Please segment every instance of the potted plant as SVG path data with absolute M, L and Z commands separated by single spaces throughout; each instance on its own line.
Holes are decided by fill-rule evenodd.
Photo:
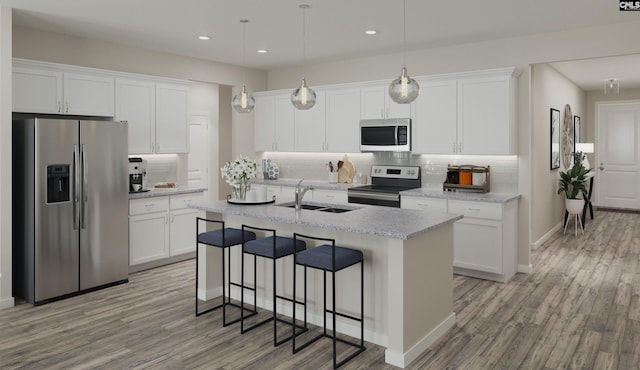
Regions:
M 577 214 L 581 212 L 584 206 L 584 199 L 578 198 L 578 194 L 587 192 L 587 175 L 592 169 L 586 169 L 582 163 L 585 156 L 582 152 L 577 152 L 573 154 L 574 165 L 565 171 L 561 171 L 559 174 L 560 176 L 558 194 L 565 192 L 565 203 L 567 211 L 572 214 Z

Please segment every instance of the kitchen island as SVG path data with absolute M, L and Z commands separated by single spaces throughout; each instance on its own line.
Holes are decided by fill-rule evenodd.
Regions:
M 189 205 L 207 212 L 207 218 L 226 221 L 226 227 L 239 227 L 243 224 L 276 229 L 279 235 L 290 236 L 295 232 L 310 235 L 335 238 L 338 245 L 362 250 L 365 257 L 365 340 L 386 347 L 385 362 L 403 368 L 420 355 L 455 323 L 453 308 L 453 224 L 461 215 L 362 205 L 339 205 L 351 210 L 340 214 L 315 210 L 297 210 L 279 204 L 259 205 L 236 205 L 221 201 Z M 339 272 L 336 297 L 340 310 L 354 314 L 359 313 L 359 283 L 359 270 L 354 268 Z M 319 325 L 322 321 L 322 281 L 320 272 L 310 270 L 310 309 L 309 322 Z M 258 259 L 258 305 L 268 309 L 272 308 L 270 285 L 271 266 Z M 292 259 L 286 259 L 278 270 L 278 294 L 292 295 Z M 212 251 L 199 262 L 206 274 L 219 273 L 219 253 Z M 239 281 L 239 248 L 232 248 L 232 281 Z M 358 336 L 359 328 L 339 320 L 337 330 L 349 335 Z M 200 286 L 198 291 L 205 291 L 200 297 L 207 299 L 218 295 L 209 293 L 220 289 L 214 286 Z M 278 307 L 278 311 L 291 316 L 290 303 Z M 231 298 L 239 299 L 239 290 L 232 290 Z M 205 285 L 211 281 L 210 276 L 199 279 Z M 201 256 L 214 248 L 201 247 Z M 252 280 L 251 272 L 246 272 L 245 279 Z M 301 288 L 296 296 L 303 296 Z

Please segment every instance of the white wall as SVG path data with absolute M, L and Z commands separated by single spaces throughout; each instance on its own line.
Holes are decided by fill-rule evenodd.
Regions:
M 11 51 L 12 41 L 12 9 L 0 6 L 0 166 L 3 170 L 0 180 L 0 308 L 11 307 L 14 303 L 12 295 L 12 235 L 11 230 L 12 226 L 11 217 L 12 213 L 11 182 L 11 153 L 12 141 L 11 137 L 12 77 L 11 73 L 12 55 Z
M 577 86 L 557 71 L 547 64 L 537 64 L 532 67 L 532 141 L 534 145 L 532 149 L 532 169 L 536 175 L 531 194 L 532 203 L 536 205 L 531 211 L 533 220 L 537 220 L 532 226 L 532 241 L 535 245 L 539 245 L 550 230 L 562 223 L 564 208 L 564 198 L 562 194 L 557 194 L 559 176 L 558 172 L 565 169 L 562 158 L 561 159 L 561 169 L 550 170 L 550 108 L 558 109 L 560 113 L 560 132 L 563 133 L 565 105 L 569 104 L 573 114 L 582 117 L 586 117 L 586 92 Z

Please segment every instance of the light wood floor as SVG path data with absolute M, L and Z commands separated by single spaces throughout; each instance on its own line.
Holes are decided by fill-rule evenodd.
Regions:
M 533 253 L 534 274 L 519 274 L 506 284 L 455 276 L 456 325 L 408 368 L 415 369 L 548 369 L 573 368 L 598 369 L 638 369 L 640 361 L 640 214 L 596 212 L 596 220 L 588 220 L 586 234 L 577 237 L 559 232 Z M 132 275 L 128 284 L 37 307 L 24 304 L 0 311 L 0 368 L 60 369 L 93 368 L 118 369 L 142 368 L 163 369 L 264 369 L 281 368 L 314 369 L 331 367 L 330 340 L 323 340 L 293 356 L 289 343 L 273 349 L 270 324 L 241 336 L 237 324 L 222 329 L 220 310 L 195 318 L 193 312 L 194 278 L 192 260 Z M 343 368 L 348 369 L 393 369 L 384 363 L 384 349 L 369 343 L 365 352 Z

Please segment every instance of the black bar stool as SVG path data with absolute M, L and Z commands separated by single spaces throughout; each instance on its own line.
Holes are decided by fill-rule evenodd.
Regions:
M 244 309 L 244 289 L 252 290 L 254 294 L 253 311 L 257 311 L 257 296 L 256 292 L 257 284 L 256 273 L 257 267 L 256 265 L 257 257 L 261 257 L 271 259 L 273 263 L 272 268 L 273 292 L 273 316 L 256 323 L 245 329 L 244 322 L 245 316 L 241 310 L 241 332 L 242 334 L 270 321 L 273 321 L 274 346 L 277 346 L 292 338 L 290 336 L 278 341 L 277 332 L 277 322 L 288 324 L 292 322 L 277 318 L 277 299 L 285 300 L 293 303 L 293 299 L 276 294 L 276 279 L 277 275 L 276 260 L 306 249 L 306 243 L 300 240 L 298 241 L 288 237 L 276 236 L 276 230 L 256 227 L 246 225 L 242 225 L 242 232 L 250 232 L 246 230 L 262 231 L 273 235 L 259 239 L 243 241 L 243 253 L 241 265 L 241 292 L 241 305 Z M 249 254 L 254 256 L 254 276 L 253 287 L 245 286 L 244 279 L 244 254 Z
M 294 294 L 296 290 L 296 265 L 304 266 L 304 327 L 307 328 L 307 267 L 322 270 L 324 283 L 324 297 L 323 332 L 296 348 L 295 335 L 292 340 L 292 346 L 294 354 L 323 337 L 331 338 L 333 342 L 333 366 L 335 370 L 365 350 L 364 341 L 364 259 L 362 251 L 338 246 L 335 245 L 335 239 L 316 237 L 294 233 L 293 238 L 296 243 L 299 238 L 309 239 L 324 242 L 330 242 L 331 244 L 324 244 L 297 253 L 294 258 L 293 284 Z M 361 288 L 360 295 L 361 311 L 360 318 L 338 312 L 336 306 L 336 272 L 359 263 L 361 274 Z M 336 316 L 342 317 L 359 322 L 361 327 L 359 344 L 336 337 Z M 337 340 L 358 349 L 337 364 L 337 362 Z M 333 308 L 327 310 L 327 271 L 332 273 L 332 296 Z M 333 325 L 332 334 L 327 334 L 326 313 L 332 314 Z M 293 324 L 296 320 L 296 310 L 293 309 Z
M 219 221 L 196 217 L 196 235 L 197 243 L 217 247 L 222 249 L 222 257 L 221 261 L 222 275 L 222 304 L 213 307 L 198 313 L 198 298 L 199 266 L 199 246 L 196 244 L 196 286 L 195 309 L 195 315 L 198 316 L 222 307 L 223 311 L 223 327 L 234 323 L 240 321 L 240 318 L 227 322 L 226 317 L 226 306 L 229 305 L 240 308 L 241 306 L 232 303 L 227 293 L 230 293 L 230 289 L 231 285 L 240 286 L 239 284 L 231 282 L 230 274 L 231 266 L 230 252 L 226 250 L 233 246 L 242 244 L 244 240 L 254 240 L 256 237 L 255 233 L 234 228 L 226 228 L 224 221 Z M 213 230 L 200 233 L 199 230 L 200 221 L 211 223 L 216 223 L 221 225 L 220 229 Z M 225 253 L 227 257 L 228 271 L 225 271 Z M 252 315 L 257 313 L 253 310 Z

